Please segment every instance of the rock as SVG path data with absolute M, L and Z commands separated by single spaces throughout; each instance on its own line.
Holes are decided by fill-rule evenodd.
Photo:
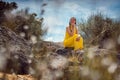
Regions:
M 31 63 L 31 59 L 30 56 L 32 53 L 31 48 L 32 50 L 31 44 L 29 43 L 24 39 L 17 35 L 11 30 L 5 27 L 1 26 L 0 27 L 0 67 L 1 65 L 0 70 L 3 71 L 10 73 L 26 74 L 28 73 L 29 69 L 29 64 Z M 1 60 L 2 58 L 2 62 Z
M 48 41 L 38 41 L 37 44 L 33 45 L 35 46 L 35 49 L 38 55 L 42 56 L 46 56 L 49 52 L 57 52 L 55 51 L 61 48 L 64 48 L 62 46 L 57 43 Z
M 57 48 L 56 53 L 63 56 L 68 56 L 70 54 L 68 53 L 72 53 L 67 49 L 65 49 L 63 48 L 64 49 L 61 48 L 59 49 L 58 50 Z
M 70 48 L 68 47 L 64 48 L 58 48 L 56 51 L 57 54 L 68 57 L 68 56 L 72 56 L 73 52 L 73 48 L 71 46 Z

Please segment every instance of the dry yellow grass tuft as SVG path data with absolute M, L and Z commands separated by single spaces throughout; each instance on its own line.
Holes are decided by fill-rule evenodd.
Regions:
M 30 75 L 20 75 L 12 74 L 8 74 L 0 72 L 0 79 L 11 80 L 37 80 Z

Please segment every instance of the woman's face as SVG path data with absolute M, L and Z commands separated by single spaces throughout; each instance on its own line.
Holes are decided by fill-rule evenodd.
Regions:
M 76 22 L 75 18 L 71 18 L 70 20 L 70 24 L 73 25 L 77 24 L 76 23 Z

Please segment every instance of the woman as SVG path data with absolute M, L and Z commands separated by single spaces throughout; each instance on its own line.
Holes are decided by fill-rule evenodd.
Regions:
M 66 31 L 64 41 L 64 46 L 67 47 L 73 47 L 75 51 L 77 51 L 83 49 L 83 40 L 82 36 L 78 34 L 78 31 L 76 25 L 76 18 L 72 17 L 71 19 L 70 17 L 69 25 L 70 26 L 66 27 Z

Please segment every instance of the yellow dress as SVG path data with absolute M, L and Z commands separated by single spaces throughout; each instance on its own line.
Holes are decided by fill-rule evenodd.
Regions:
M 74 47 L 74 51 L 75 50 L 81 49 L 79 50 L 83 49 L 83 40 L 82 36 L 80 36 L 80 40 L 78 41 L 76 41 L 76 39 L 78 36 L 78 34 L 76 34 L 76 29 L 74 27 L 74 35 L 72 36 L 71 37 L 67 31 L 66 30 L 64 41 L 63 40 L 64 47 Z

